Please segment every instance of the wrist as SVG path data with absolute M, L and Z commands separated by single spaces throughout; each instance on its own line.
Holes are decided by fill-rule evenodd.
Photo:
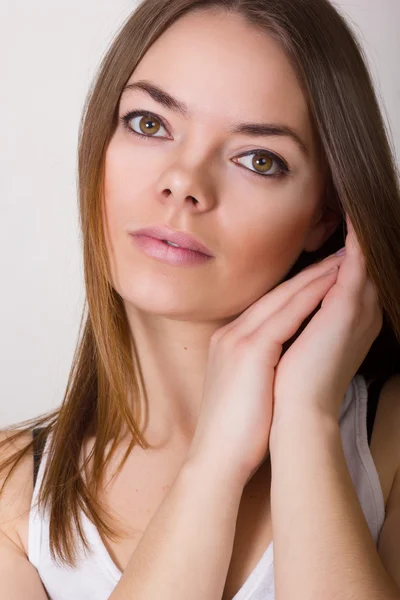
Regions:
M 282 412 L 278 415 L 274 416 L 270 432 L 270 449 L 272 454 L 277 444 L 284 439 L 296 440 L 300 437 L 303 442 L 310 436 L 314 437 L 320 435 L 325 439 L 329 438 L 330 433 L 335 436 L 340 429 L 338 421 L 331 414 L 315 409 L 311 410 L 308 408 L 300 411 L 296 410 Z
M 182 468 L 185 473 L 196 481 L 206 482 L 209 486 L 217 486 L 221 489 L 221 486 L 231 494 L 241 496 L 249 474 L 242 469 L 236 467 L 228 461 L 220 461 L 215 455 L 211 456 L 204 452 L 191 452 L 189 451 Z

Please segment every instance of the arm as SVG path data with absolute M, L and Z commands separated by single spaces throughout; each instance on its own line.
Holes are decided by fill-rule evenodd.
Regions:
M 0 529 L 0 597 L 9 600 L 49 600 L 39 576 L 38 572 L 28 560 L 26 556 L 22 550 Z
M 0 496 L 0 598 L 10 600 L 47 600 L 48 597 L 35 567 L 30 563 L 21 547 L 17 544 L 18 540 L 15 531 L 15 524 L 19 516 L 29 507 L 32 494 L 32 455 L 27 454 L 19 464 L 10 476 Z M 0 458 L 0 463 L 7 460 L 16 450 L 24 447 L 29 440 L 25 438 L 16 442 L 3 445 Z M 4 469 L 0 474 L 0 489 L 2 489 L 8 471 Z M 2 442 L 9 437 L 9 432 L 2 430 L 0 434 L 0 441 Z
M 146 530 L 123 574 L 109 600 L 136 600 L 141 597 L 150 600 L 199 600 L 220 600 L 222 596 L 232 553 L 237 517 L 245 480 L 231 475 L 227 469 L 216 468 L 215 463 L 191 461 L 184 464 L 164 500 Z
M 276 600 L 366 600 L 400 600 L 400 589 L 384 568 L 367 525 L 348 470 L 341 442 L 339 424 L 329 417 L 315 414 L 287 415 L 279 424 L 270 443 L 272 469 L 271 502 L 274 542 Z

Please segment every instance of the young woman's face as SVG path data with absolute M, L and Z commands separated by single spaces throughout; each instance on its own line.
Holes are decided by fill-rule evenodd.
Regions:
M 105 200 L 107 239 L 114 285 L 128 307 L 185 320 L 225 320 L 240 313 L 284 278 L 303 250 L 314 251 L 332 234 L 332 224 L 322 218 L 324 178 L 314 144 L 306 101 L 285 55 L 276 42 L 248 25 L 237 15 L 204 13 L 188 14 L 168 29 L 146 53 L 130 78 L 129 84 L 145 80 L 187 105 L 187 115 L 159 102 L 141 89 L 125 90 L 118 109 L 120 118 L 133 111 L 149 111 L 151 115 L 130 116 L 126 129 L 121 119 L 106 153 Z M 195 234 L 214 255 L 206 263 L 182 267 L 171 265 L 144 254 L 133 241 L 129 231 L 156 224 Z M 297 140 L 289 135 L 252 135 L 251 131 L 236 133 L 230 131 L 240 122 L 265 124 L 293 131 Z

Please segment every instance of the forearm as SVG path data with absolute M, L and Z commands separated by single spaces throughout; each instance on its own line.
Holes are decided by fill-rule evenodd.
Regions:
M 339 425 L 327 417 L 311 415 L 295 418 L 282 419 L 270 440 L 270 448 L 272 471 L 271 494 L 271 505 L 274 541 L 275 590 L 277 600 L 366 600 L 399 600 L 400 592 L 383 567 L 357 497 L 347 466 L 341 442 Z
M 222 597 L 233 548 L 234 537 L 239 506 L 244 484 L 239 483 L 227 474 L 219 473 L 215 470 L 192 463 L 184 465 L 146 530 L 119 582 L 109 600 L 135 600 L 139 598 L 149 600 L 195 600 L 218 600 Z

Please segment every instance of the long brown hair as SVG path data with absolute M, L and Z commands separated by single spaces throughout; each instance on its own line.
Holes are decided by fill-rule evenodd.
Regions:
M 400 315 L 400 192 L 394 156 L 381 114 L 363 51 L 346 21 L 327 0 L 144 0 L 124 23 L 104 57 L 85 103 L 79 134 L 78 163 L 78 186 L 86 294 L 78 341 L 63 401 L 56 410 L 13 426 L 0 446 L 31 433 L 32 427 L 43 427 L 40 436 L 52 434 L 47 463 L 38 501 L 39 505 L 50 512 L 50 546 L 52 558 L 75 567 L 77 540 L 72 529 L 73 521 L 86 548 L 87 542 L 81 529 L 79 513 L 82 509 L 103 534 L 115 539 L 119 537 L 96 496 L 107 465 L 122 438 L 122 429 L 127 427 L 132 439 L 119 466 L 120 470 L 133 446 L 150 447 L 138 428 L 140 391 L 144 389 L 142 376 L 122 299 L 112 286 L 103 227 L 103 192 L 105 153 L 116 126 L 121 93 L 136 66 L 147 50 L 167 28 L 183 15 L 196 10 L 224 11 L 241 15 L 247 23 L 273 37 L 285 51 L 308 101 L 310 116 L 320 147 L 321 155 L 328 166 L 327 201 L 335 203 L 350 216 L 366 259 L 368 271 L 376 286 L 384 312 L 384 325 L 359 372 L 372 377 L 399 371 Z M 342 219 L 342 224 L 318 252 L 302 254 L 288 276 L 292 276 L 307 264 L 320 259 L 345 244 L 345 223 Z M 94 458 L 91 476 L 85 482 L 79 458 L 84 440 L 89 434 L 96 437 L 89 459 Z M 11 466 L 1 491 L 20 459 L 33 448 L 30 441 L 0 464 L 1 472 Z

